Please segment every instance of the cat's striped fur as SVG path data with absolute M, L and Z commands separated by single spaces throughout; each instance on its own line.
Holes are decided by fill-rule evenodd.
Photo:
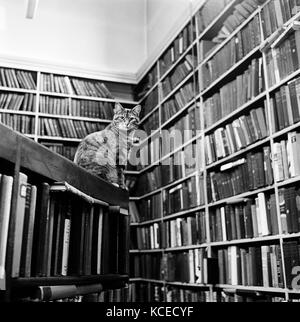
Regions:
M 82 140 L 78 147 L 74 158 L 74 162 L 91 173 L 100 177 L 126 190 L 124 175 L 124 170 L 130 148 L 132 147 L 132 135 L 138 126 L 139 120 L 139 114 L 141 109 L 140 105 L 138 105 L 132 109 L 124 109 L 119 103 L 115 103 L 114 116 L 112 122 L 104 130 L 90 134 Z

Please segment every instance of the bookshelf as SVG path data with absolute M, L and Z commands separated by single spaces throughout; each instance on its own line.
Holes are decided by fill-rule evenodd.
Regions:
M 130 192 L 131 232 L 131 286 L 131 301 L 175 301 L 182 300 L 215 301 L 298 301 L 300 292 L 291 285 L 293 277 L 290 270 L 299 264 L 299 208 L 295 205 L 299 194 L 299 104 L 298 100 L 299 54 L 299 28 L 300 8 L 295 5 L 291 7 L 284 1 L 222 1 L 208 0 L 197 8 L 171 43 L 167 44 L 136 88 L 138 99 L 145 111 L 140 126 L 146 130 L 148 137 L 142 139 L 141 146 L 143 159 L 153 161 L 148 165 L 139 165 L 136 184 Z M 164 129 L 192 130 L 192 135 L 178 141 L 165 153 Z M 163 165 L 166 160 L 192 156 L 196 159 L 187 168 L 180 165 Z M 150 269 L 155 265 L 159 266 L 160 270 Z M 189 147 L 197 143 L 195 150 Z M 294 49 L 294 57 L 289 53 Z
M 105 128 L 111 121 L 113 114 L 113 104 L 117 101 L 127 108 L 133 107 L 136 103 L 133 99 L 133 85 L 104 80 L 95 77 L 89 78 L 85 75 L 78 73 L 69 74 L 60 70 L 49 70 L 36 67 L 31 69 L 22 65 L 0 62 L 0 112 L 1 122 L 24 134 L 49 148 L 54 152 L 61 154 L 69 159 L 73 160 L 77 146 L 81 139 L 88 134 Z
M 1 301 L 59 300 L 87 296 L 94 300 L 102 294 L 102 300 L 120 300 L 121 293 L 125 296 L 125 287 L 128 281 L 129 218 L 128 213 L 128 193 L 90 174 L 70 161 L 6 126 L 1 123 L 0 132 L 2 139 L 0 143 L 1 151 L 0 159 L 1 167 L 1 264 L 0 294 Z M 34 233 L 29 233 L 31 226 Z M 105 237 L 108 232 L 111 238 Z M 83 250 L 85 255 L 81 256 Z

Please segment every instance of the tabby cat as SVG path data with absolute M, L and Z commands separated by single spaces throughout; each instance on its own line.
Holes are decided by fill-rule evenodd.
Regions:
M 125 109 L 121 104 L 117 103 L 115 104 L 113 120 L 104 130 L 90 134 L 83 139 L 79 145 L 74 158 L 74 162 L 91 173 L 98 176 L 111 183 L 124 189 L 127 189 L 125 184 L 124 169 L 127 162 L 128 155 L 133 142 L 133 135 L 138 126 L 139 120 L 139 116 L 141 109 L 140 105 L 135 106 L 133 109 Z

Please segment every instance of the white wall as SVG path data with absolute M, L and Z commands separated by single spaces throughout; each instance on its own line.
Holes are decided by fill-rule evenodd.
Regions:
M 14 64 L 16 60 L 24 64 L 46 67 L 54 66 L 70 73 L 74 70 L 90 75 L 109 78 L 114 77 L 131 82 L 147 68 L 158 56 L 166 43 L 171 40 L 195 7 L 205 0 L 39 0 L 36 17 L 32 20 L 25 19 L 25 6 L 26 0 L 0 0 L 0 61 Z
M 40 0 L 38 6 L 36 17 L 32 20 L 25 19 L 25 0 L 0 0 L 0 56 L 16 56 L 35 61 L 44 61 L 63 66 L 73 66 L 77 68 L 90 69 L 94 71 L 124 73 L 135 73 L 146 58 L 145 31 L 141 26 L 145 26 L 146 22 L 145 9 L 145 0 Z
M 185 22 L 205 0 L 147 0 L 146 10 L 147 14 L 147 59 L 139 73 L 140 75 L 150 65 L 152 61 L 156 60 L 164 47 L 172 40 L 182 27 Z

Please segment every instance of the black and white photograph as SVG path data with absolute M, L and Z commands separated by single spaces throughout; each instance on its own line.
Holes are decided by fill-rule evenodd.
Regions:
M 47 303 L 53 307 L 59 303 L 94 303 L 101 320 L 130 320 L 172 318 L 183 320 L 200 316 L 209 303 L 223 303 L 300 302 L 300 0 L 0 0 L 0 303 Z

